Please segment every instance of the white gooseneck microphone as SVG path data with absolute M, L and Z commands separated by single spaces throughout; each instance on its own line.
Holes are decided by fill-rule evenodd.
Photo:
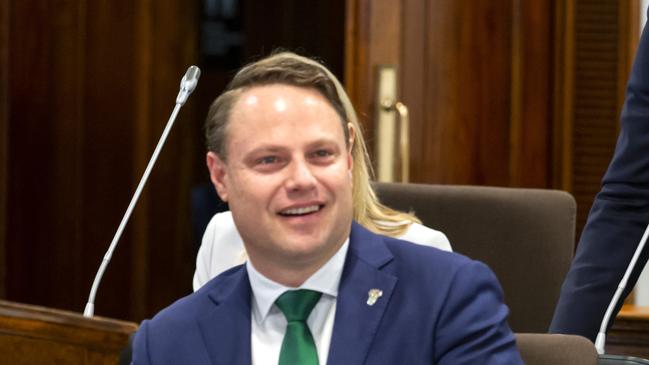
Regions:
M 176 103 L 171 115 L 148 164 L 126 211 L 117 230 L 107 251 L 104 256 L 98 271 L 93 282 L 88 301 L 85 307 L 83 315 L 91 318 L 94 314 L 94 303 L 97 290 L 102 277 L 126 225 L 143 189 L 145 184 L 171 129 L 180 110 L 196 87 L 201 73 L 200 69 L 196 66 L 190 66 L 181 80 L 179 93 L 176 99 Z

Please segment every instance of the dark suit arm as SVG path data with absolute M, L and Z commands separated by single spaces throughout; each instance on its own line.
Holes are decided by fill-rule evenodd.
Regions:
M 625 101 L 621 115 L 621 129 L 612 161 L 602 181 L 602 187 L 595 200 L 579 242 L 576 254 L 562 289 L 550 330 L 552 332 L 578 334 L 594 340 L 607 307 L 630 261 L 649 219 L 649 33 L 644 29 L 627 87 Z M 624 297 L 632 289 L 647 259 L 646 249 L 630 279 Z
M 149 357 L 148 344 L 148 337 L 149 321 L 145 319 L 141 324 L 138 330 L 135 335 L 132 352 L 133 365 L 147 365 L 152 364 Z
M 515 343 L 515 339 L 507 323 L 508 309 L 503 302 L 503 295 L 502 290 L 495 276 L 487 266 L 477 261 L 470 261 L 458 270 L 449 289 L 436 326 L 435 347 L 436 363 L 440 365 L 483 364 L 523 364 Z

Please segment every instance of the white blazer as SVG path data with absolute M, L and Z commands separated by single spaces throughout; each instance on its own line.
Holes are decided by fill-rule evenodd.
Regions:
M 230 211 L 215 214 L 208 224 L 202 239 L 202 243 L 197 256 L 196 267 L 193 279 L 193 288 L 195 292 L 204 284 L 224 271 L 245 262 L 247 257 L 242 239 L 236 228 Z M 452 251 L 450 243 L 446 236 L 441 232 L 413 222 L 404 234 L 398 238 L 419 244 L 434 247 L 446 251 Z

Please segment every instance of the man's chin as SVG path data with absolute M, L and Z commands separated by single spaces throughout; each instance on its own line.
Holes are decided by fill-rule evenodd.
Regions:
M 286 251 L 287 256 L 292 257 L 301 261 L 308 261 L 312 258 L 317 260 L 322 258 L 322 256 L 333 255 L 341 245 L 335 242 L 318 237 L 303 236 L 299 236 L 295 237 L 291 237 L 291 241 L 286 241 Z

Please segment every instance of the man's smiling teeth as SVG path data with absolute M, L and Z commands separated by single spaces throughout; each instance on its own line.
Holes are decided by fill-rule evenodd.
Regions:
M 296 208 L 288 209 L 281 212 L 280 214 L 285 215 L 301 215 L 310 213 L 318 211 L 321 207 L 318 205 L 313 205 L 311 206 Z

